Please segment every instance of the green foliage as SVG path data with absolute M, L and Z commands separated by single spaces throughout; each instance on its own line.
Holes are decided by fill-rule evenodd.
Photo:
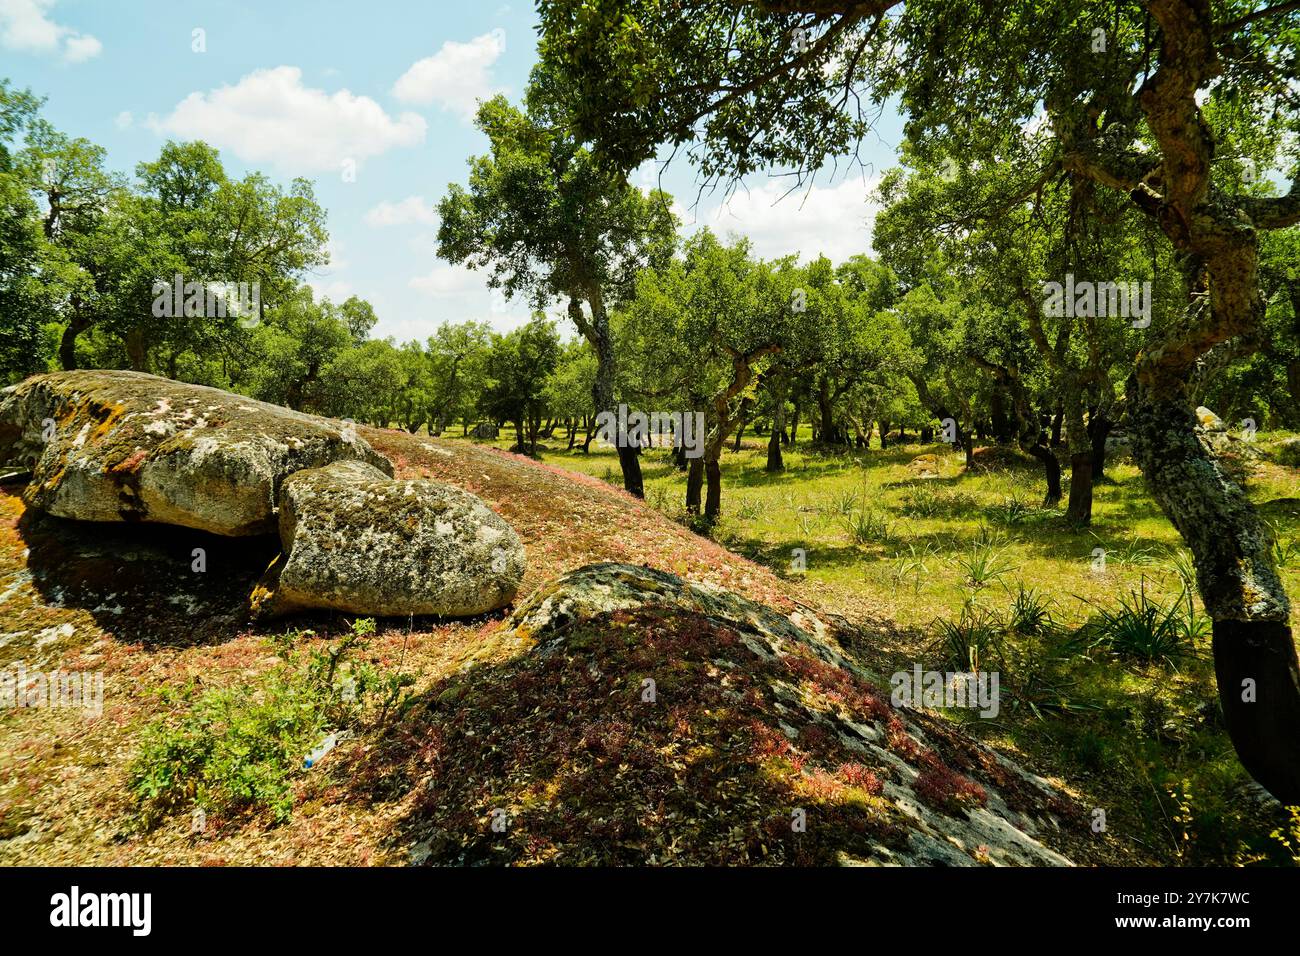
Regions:
M 969 603 L 963 606 L 959 616 L 956 620 L 940 619 L 938 623 L 939 633 L 937 649 L 944 664 L 962 670 L 976 672 L 990 669 L 1003 655 L 1003 625 L 996 613 L 987 608 Z
M 1018 586 L 1009 612 L 1008 629 L 1013 633 L 1026 636 L 1043 635 L 1053 630 L 1051 611 L 1053 600 L 1032 588 L 1026 589 L 1022 582 Z
M 369 723 L 382 724 L 401 702 L 404 691 L 413 681 L 408 675 L 386 671 L 352 657 L 375 631 L 373 620 L 355 620 L 349 633 L 331 646 L 304 654 L 297 646 L 312 632 L 290 632 L 275 642 L 282 663 L 252 684 L 198 691 L 192 683 L 179 693 L 163 695 L 173 714 L 147 727 L 130 772 L 129 787 L 146 825 L 167 814 L 189 806 L 224 815 L 264 809 L 278 823 L 290 818 L 293 805 L 293 784 L 303 767 L 304 758 L 328 731 L 337 733 Z

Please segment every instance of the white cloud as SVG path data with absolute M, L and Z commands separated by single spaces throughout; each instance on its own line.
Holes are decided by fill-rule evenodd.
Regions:
M 424 105 L 435 104 L 468 120 L 473 118 L 478 100 L 489 98 L 502 89 L 493 85 L 491 67 L 505 50 L 505 33 L 497 28 L 466 43 L 447 40 L 434 55 L 417 61 L 397 80 L 392 89 L 393 95 L 403 102 Z
M 370 209 L 365 215 L 365 222 L 372 227 L 379 227 L 411 224 L 415 223 L 429 225 L 436 224 L 438 218 L 431 203 L 426 202 L 423 196 L 411 195 L 395 203 L 385 200 Z
M 85 35 L 77 35 L 66 38 L 63 57 L 69 62 L 82 62 L 93 58 L 102 52 L 102 44 L 95 36 Z
M 251 72 L 232 85 L 225 85 L 208 93 L 194 92 L 181 101 L 167 117 L 149 120 L 157 132 L 187 138 L 202 139 L 229 149 L 246 162 L 269 162 L 289 174 L 341 170 L 345 161 L 360 162 L 393 148 L 422 143 L 428 126 L 423 118 L 409 111 L 391 118 L 375 100 L 343 90 L 332 94 L 302 85 L 302 70 L 288 65 Z
M 464 266 L 439 261 L 428 273 L 409 280 L 408 286 L 434 301 L 440 317 L 449 317 L 458 321 L 470 318 L 482 319 L 498 331 L 504 332 L 525 324 L 531 316 L 531 310 L 527 302 L 521 299 L 507 300 L 499 290 L 489 289 L 487 285 L 488 271 L 472 271 Z
M 99 39 L 53 21 L 47 14 L 57 0 L 0 0 L 0 46 L 13 51 L 41 54 L 59 54 L 67 62 L 82 62 L 98 55 L 103 50 Z
M 353 285 L 344 280 L 321 278 L 311 278 L 306 281 L 307 285 L 312 288 L 315 300 L 319 302 L 325 299 L 337 304 L 342 303 L 354 293 Z
M 116 127 L 120 130 L 126 130 L 131 128 L 134 123 L 134 118 L 132 112 L 124 110 L 117 115 L 114 122 Z
M 486 290 L 486 273 L 477 272 L 461 265 L 452 265 L 438 262 L 428 274 L 412 278 L 407 285 L 431 297 L 440 298 L 463 295 L 469 292 Z
M 686 230 L 706 225 L 721 236 L 733 231 L 751 239 L 756 255 L 762 258 L 780 257 L 798 251 L 805 262 L 824 254 L 836 264 L 855 254 L 870 252 L 871 225 L 878 207 L 868 199 L 879 178 L 850 177 L 838 184 L 789 192 L 789 181 L 774 179 L 758 187 L 737 193 L 726 203 L 712 210 L 701 210 L 697 219 L 678 210 Z

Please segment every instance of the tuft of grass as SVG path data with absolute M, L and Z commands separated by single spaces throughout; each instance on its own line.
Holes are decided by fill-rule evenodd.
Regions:
M 992 584 L 1000 582 L 1002 578 L 1016 570 L 1003 549 L 996 547 L 987 539 L 982 542 L 978 539 L 967 554 L 957 557 L 956 562 L 957 568 L 961 571 L 968 586 L 977 592 Z
M 894 586 L 899 589 L 905 584 L 910 585 L 913 595 L 918 595 L 930 573 L 930 562 L 939 554 L 937 546 L 931 544 L 919 545 L 913 541 L 907 545 L 907 552 L 895 555 L 891 574 Z
M 991 521 L 1009 527 L 1024 525 L 1043 516 L 1045 512 L 1019 496 L 1006 496 L 998 503 L 985 508 L 985 513 Z
M 1194 654 L 1193 643 L 1203 630 L 1203 620 L 1191 614 L 1181 598 L 1167 605 L 1148 595 L 1144 581 L 1141 588 L 1120 599 L 1118 606 L 1112 609 L 1098 607 L 1096 615 L 1086 626 L 1094 638 L 1094 643 L 1108 648 L 1120 657 L 1175 668 L 1179 660 Z
M 1004 625 L 993 611 L 974 604 L 966 604 L 957 620 L 939 619 L 938 624 L 939 634 L 936 648 L 944 665 L 959 669 L 979 672 L 992 659 L 1002 659 Z
M 890 524 L 888 516 L 882 511 L 873 508 L 855 511 L 845 517 L 844 524 L 850 538 L 854 543 L 863 544 L 883 542 L 889 540 Z
M 845 517 L 851 515 L 857 507 L 859 495 L 857 491 L 849 489 L 832 493 L 827 508 L 828 513 Z
M 1023 583 L 1019 584 L 1008 615 L 1008 629 L 1011 633 L 1028 636 L 1038 636 L 1047 633 L 1053 629 L 1051 610 L 1054 601 L 1032 588 L 1026 589 Z

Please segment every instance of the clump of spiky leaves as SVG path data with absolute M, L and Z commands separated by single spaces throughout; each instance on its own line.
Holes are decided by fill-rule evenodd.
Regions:
M 1139 590 L 1130 592 L 1113 608 L 1097 607 L 1095 615 L 1086 626 L 1097 644 L 1105 647 L 1121 657 L 1144 663 L 1176 668 L 1178 660 L 1194 654 L 1194 642 L 1204 631 L 1204 620 L 1196 614 L 1185 594 L 1167 604 L 1148 594 L 1144 580 Z
M 858 544 L 869 544 L 883 542 L 889 540 L 890 522 L 886 512 L 872 508 L 854 511 L 845 517 L 844 524 L 851 540 Z
M 1046 634 L 1054 628 L 1051 609 L 1055 602 L 1034 588 L 1025 588 L 1023 582 L 1018 584 L 1008 615 L 1008 630 L 1013 633 L 1028 636 Z
M 977 593 L 991 585 L 999 582 L 1007 575 L 1015 571 L 1015 567 L 1007 556 L 1005 551 L 994 543 L 996 539 L 985 537 L 981 540 L 977 540 L 966 554 L 958 557 L 955 562 L 959 570 L 963 573 L 966 584 Z
M 976 672 L 987 669 L 990 664 L 1001 660 L 1003 656 L 1003 637 L 1006 628 L 996 612 L 969 601 L 963 607 L 957 620 L 939 619 L 938 624 L 939 633 L 936 650 L 945 666 Z

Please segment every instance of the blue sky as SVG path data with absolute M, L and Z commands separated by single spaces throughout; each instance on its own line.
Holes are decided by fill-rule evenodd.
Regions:
M 376 335 L 423 339 L 443 320 L 481 319 L 504 331 L 527 318 L 524 304 L 494 301 L 481 276 L 436 259 L 434 206 L 450 182 L 464 182 L 468 156 L 486 151 L 486 139 L 471 125 L 475 100 L 499 91 L 518 100 L 535 59 L 535 15 L 531 4 L 388 0 L 263 0 L 256 2 L 157 0 L 0 0 L 0 75 L 47 98 L 44 115 L 63 131 L 106 146 L 110 167 L 129 173 L 139 161 L 154 157 L 165 139 L 204 139 L 218 148 L 229 174 L 258 170 L 281 181 L 302 175 L 315 181 L 318 199 L 329 213 L 332 264 L 306 277 L 319 293 L 338 300 L 354 293 L 373 302 L 380 319 Z M 861 151 L 870 168 L 820 180 L 811 191 L 778 199 L 787 187 L 764 177 L 753 178 L 725 207 L 707 196 L 692 210 L 697 192 L 693 172 L 683 161 L 671 165 L 662 182 L 682 203 L 686 231 L 705 225 L 750 236 L 761 256 L 824 252 L 836 261 L 869 248 L 871 178 L 893 165 L 902 122 L 890 112 Z M 649 186 L 655 179 L 646 168 L 633 181 Z

